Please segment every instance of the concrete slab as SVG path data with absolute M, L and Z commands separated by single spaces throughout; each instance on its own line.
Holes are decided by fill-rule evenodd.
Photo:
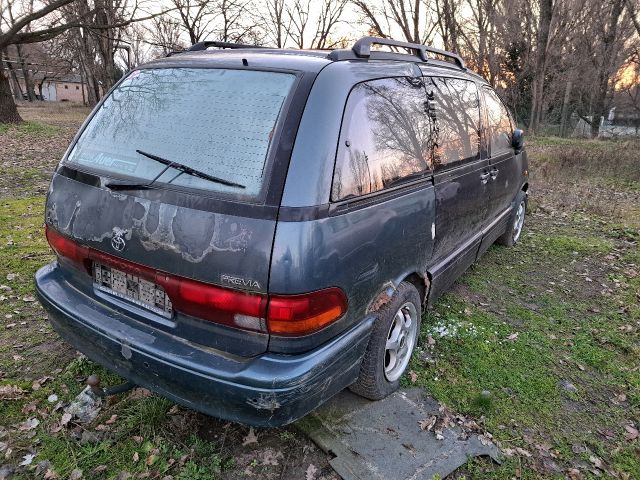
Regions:
M 437 475 L 443 478 L 465 463 L 471 456 L 488 456 L 499 462 L 499 454 L 496 446 L 475 434 L 468 435 L 458 425 L 442 430 L 442 439 L 437 439 L 435 433 L 421 429 L 418 422 L 440 415 L 438 402 L 422 394 L 420 388 L 397 392 L 383 400 L 372 402 L 346 391 L 340 393 L 320 408 L 297 422 L 296 426 L 306 434 L 324 451 L 334 457 L 329 463 L 344 480 L 395 479 L 430 479 Z

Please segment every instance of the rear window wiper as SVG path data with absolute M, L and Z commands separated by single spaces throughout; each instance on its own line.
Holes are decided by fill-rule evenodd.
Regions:
M 246 188 L 244 185 L 229 181 L 192 168 L 186 165 L 173 161 L 168 160 L 162 157 L 137 149 L 136 152 L 146 157 L 166 165 L 164 169 L 149 182 L 145 184 L 133 183 L 109 183 L 105 185 L 112 190 L 147 189 L 170 168 L 174 168 L 182 172 L 170 180 L 171 182 L 178 176 L 183 173 L 224 185 L 240 188 Z

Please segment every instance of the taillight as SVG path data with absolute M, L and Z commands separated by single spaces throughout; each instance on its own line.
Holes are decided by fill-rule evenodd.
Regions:
M 267 316 L 267 323 L 270 334 L 286 336 L 299 336 L 309 334 L 319 330 L 343 316 L 347 309 L 347 299 L 341 289 L 334 287 L 306 294 L 286 296 L 270 295 Z
M 265 323 L 267 298 L 263 295 L 225 289 L 196 281 L 164 275 L 158 275 L 156 281 L 164 288 L 172 302 L 174 309 L 194 317 L 243 329 L 266 332 L 266 327 Z
M 162 286 L 172 303 L 174 310 L 201 319 L 242 329 L 269 333 L 281 336 L 302 336 L 318 331 L 343 316 L 347 309 L 347 300 L 342 290 L 335 287 L 299 295 L 266 295 L 232 290 L 169 274 L 80 245 L 45 225 L 45 234 L 48 242 L 57 255 L 68 260 L 75 266 L 91 275 L 91 261 L 94 260 L 148 280 Z
M 45 225 L 45 235 L 48 242 L 51 247 L 59 257 L 62 257 L 68 260 L 76 267 L 85 271 L 88 271 L 89 248 L 80 245 Z

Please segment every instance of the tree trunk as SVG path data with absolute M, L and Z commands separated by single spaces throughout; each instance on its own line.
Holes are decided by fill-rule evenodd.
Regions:
M 27 62 L 23 54 L 23 50 L 21 45 L 16 45 L 17 54 L 24 80 L 27 98 L 30 102 L 37 100 L 32 73 L 27 64 Z
M 3 54 L 6 59 L 6 68 L 10 76 L 9 82 L 13 81 L 14 88 L 13 93 L 15 99 L 22 100 L 23 96 L 22 88 L 17 77 L 15 70 L 12 64 L 9 60 L 9 56 L 6 49 L 4 49 Z
M 540 0 L 540 14 L 538 30 L 536 42 L 536 58 L 532 94 L 530 123 L 529 128 L 531 132 L 535 132 L 538 128 L 542 117 L 542 103 L 543 95 L 547 48 L 553 12 L 553 0 Z
M 569 105 L 573 83 L 569 80 L 566 84 L 561 112 L 561 126 L 560 133 L 561 137 L 567 137 L 568 135 L 567 128 L 568 130 L 569 112 Z
M 599 136 L 600 123 L 602 119 L 606 117 L 607 103 L 610 87 L 610 80 L 615 73 L 615 65 L 616 49 L 621 47 L 617 42 L 618 38 L 618 33 L 619 21 L 624 9 L 624 0 L 614 0 L 611 6 L 606 30 L 602 40 L 603 44 L 602 58 L 598 74 L 598 89 L 596 92 L 593 119 L 591 126 L 591 135 L 593 139 Z
M 9 81 L 4 72 L 0 72 L 0 123 L 19 123 L 23 121 L 19 114 L 11 92 Z

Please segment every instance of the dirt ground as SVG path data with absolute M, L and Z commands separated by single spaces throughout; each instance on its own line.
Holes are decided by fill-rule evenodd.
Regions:
M 592 141 L 539 138 L 529 142 L 531 181 L 529 212 L 521 242 L 513 249 L 494 247 L 423 318 L 420 345 L 413 358 L 405 385 L 421 388 L 495 438 L 506 457 L 501 466 L 484 460 L 472 460 L 454 475 L 458 478 L 640 478 L 640 449 L 638 435 L 640 412 L 640 253 L 640 141 Z M 43 203 L 50 175 L 89 110 L 68 104 L 22 105 L 19 110 L 28 123 L 15 127 L 0 126 L 0 375 L 0 473 L 13 471 L 13 478 L 134 478 L 191 479 L 220 478 L 337 479 L 324 454 L 294 428 L 254 430 L 188 411 L 140 389 L 111 398 L 95 421 L 85 426 L 64 420 L 63 407 L 76 396 L 88 374 L 98 372 L 109 385 L 120 380 L 75 352 L 54 334 L 34 296 L 31 278 L 36 269 L 53 258 L 42 236 Z

